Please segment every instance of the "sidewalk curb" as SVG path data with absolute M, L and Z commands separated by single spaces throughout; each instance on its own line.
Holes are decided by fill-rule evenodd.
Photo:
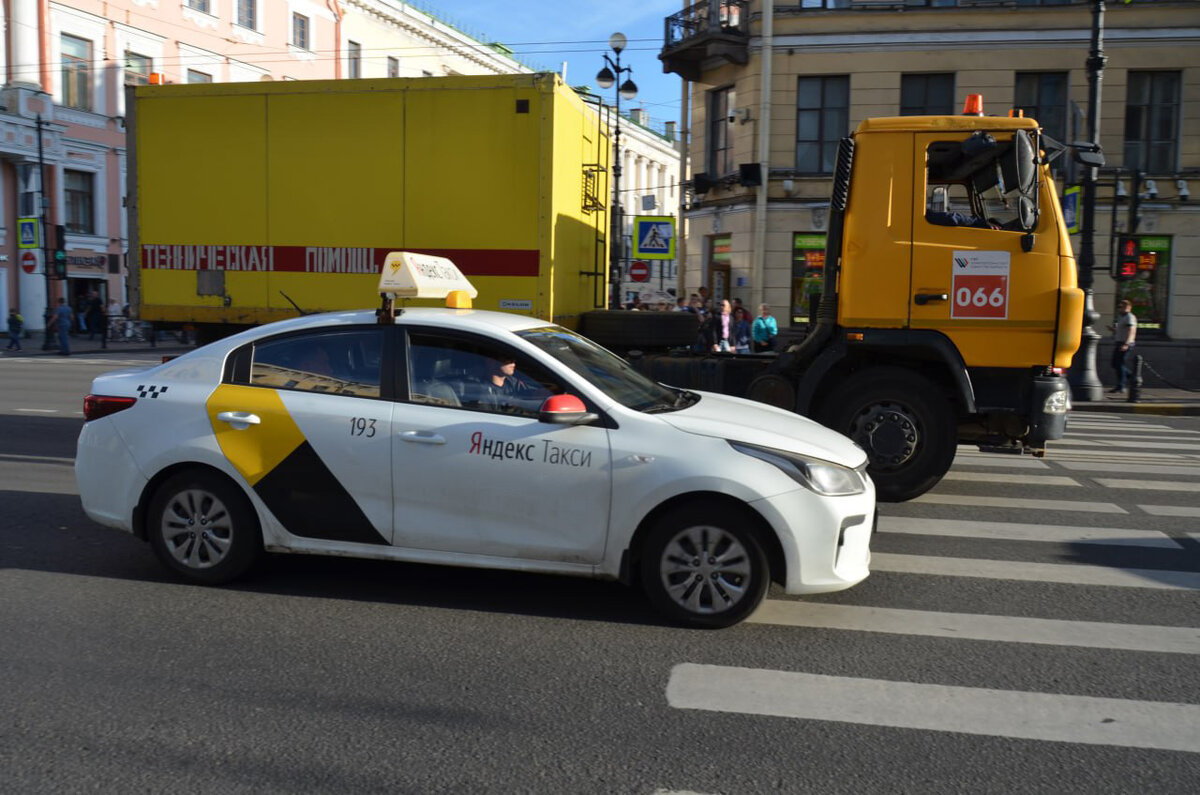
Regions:
M 1115 401 L 1110 403 L 1092 402 L 1075 403 L 1072 407 L 1072 411 L 1089 412 L 1102 412 L 1167 416 L 1200 416 L 1200 404 L 1166 403 L 1132 403 L 1124 401 Z

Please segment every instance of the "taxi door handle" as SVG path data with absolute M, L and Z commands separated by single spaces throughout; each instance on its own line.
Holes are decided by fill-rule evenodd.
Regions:
M 949 300 L 949 295 L 946 293 L 917 293 L 914 297 L 914 302 L 918 305 L 924 305 L 932 301 L 945 301 Z
M 429 431 L 405 431 L 400 434 L 401 439 L 408 442 L 427 444 L 445 444 L 446 440 L 443 436 Z
M 257 415 L 248 412 L 228 411 L 224 411 L 217 414 L 217 420 L 229 423 L 235 430 L 245 430 L 251 425 L 257 425 L 261 424 L 261 420 Z

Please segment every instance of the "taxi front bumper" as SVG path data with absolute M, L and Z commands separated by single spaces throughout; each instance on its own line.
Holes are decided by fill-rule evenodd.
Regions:
M 859 583 L 869 575 L 870 540 L 876 519 L 876 501 L 874 487 L 868 480 L 868 489 L 863 494 L 839 497 L 821 497 L 805 489 L 793 490 L 780 495 L 755 501 L 752 505 L 772 527 L 781 543 L 786 569 L 784 589 L 787 594 L 807 594 L 839 591 Z

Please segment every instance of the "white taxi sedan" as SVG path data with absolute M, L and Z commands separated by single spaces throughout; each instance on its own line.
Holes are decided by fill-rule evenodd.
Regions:
M 413 308 L 382 325 L 370 311 L 309 316 L 252 329 L 150 369 L 101 375 L 85 400 L 85 424 L 78 442 L 76 473 L 84 508 L 91 519 L 147 539 L 165 566 L 193 582 L 220 584 L 246 573 L 264 550 L 552 572 L 639 582 L 655 606 L 677 621 L 704 626 L 728 626 L 751 614 L 774 579 L 791 595 L 842 590 L 866 578 L 876 500 L 863 451 L 845 437 L 793 413 L 740 399 L 651 383 L 617 356 L 564 328 L 532 318 L 489 311 Z

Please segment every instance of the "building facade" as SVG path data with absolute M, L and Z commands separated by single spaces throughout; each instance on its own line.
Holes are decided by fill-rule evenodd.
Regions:
M 662 59 L 666 69 L 692 81 L 690 119 L 691 198 L 687 212 L 687 288 L 708 284 L 715 296 L 734 295 L 749 303 L 767 302 L 782 322 L 807 323 L 811 290 L 822 268 L 831 174 L 838 141 L 867 117 L 961 113 L 967 94 L 983 94 L 985 114 L 1005 115 L 1014 107 L 1039 120 L 1048 134 L 1061 142 L 1087 138 L 1088 57 L 1096 0 L 805 0 L 771 6 L 758 0 L 703 0 L 668 19 Z M 1157 370 L 1173 381 L 1200 381 L 1200 208 L 1189 196 L 1200 178 L 1200 30 L 1196 3 L 1183 0 L 1108 2 L 1104 16 L 1100 141 L 1107 159 L 1097 190 L 1094 289 L 1102 336 L 1119 298 L 1130 297 L 1142 324 L 1138 342 Z M 1119 236 L 1130 230 L 1130 200 L 1136 171 L 1141 175 L 1136 241 L 1139 263 L 1136 279 L 1116 283 L 1109 274 Z M 1060 194 L 1079 177 L 1064 157 L 1056 163 Z

